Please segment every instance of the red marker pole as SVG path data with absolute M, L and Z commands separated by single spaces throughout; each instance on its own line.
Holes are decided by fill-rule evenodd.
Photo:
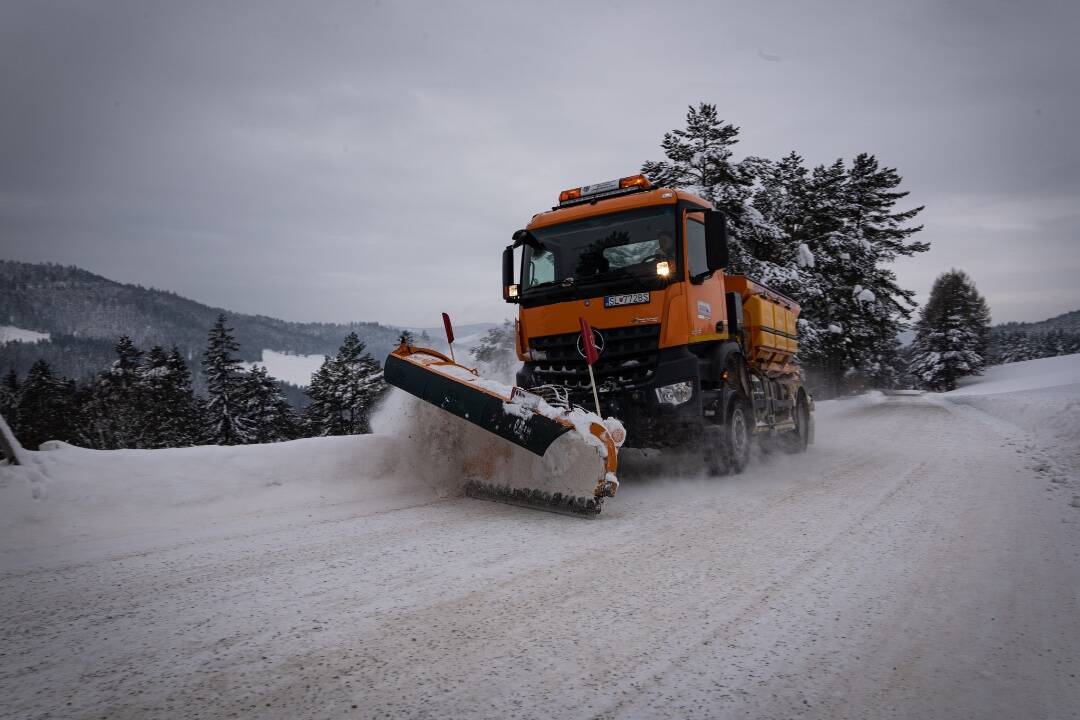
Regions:
M 443 312 L 442 315 L 443 322 L 452 361 L 456 363 L 453 349 L 454 335 L 451 321 L 447 313 Z
M 594 375 L 593 366 L 598 361 L 598 353 L 595 344 L 592 330 L 588 323 L 583 317 L 579 317 L 581 328 L 583 347 L 589 373 L 597 415 L 602 417 L 598 397 L 597 388 Z

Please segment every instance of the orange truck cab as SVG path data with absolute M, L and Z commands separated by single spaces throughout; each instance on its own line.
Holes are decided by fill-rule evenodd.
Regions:
M 519 305 L 516 348 L 523 365 L 516 382 L 527 389 L 548 385 L 566 388 L 573 403 L 592 409 L 593 397 L 580 328 L 581 317 L 591 325 L 599 358 L 593 368 L 602 413 L 624 421 L 629 447 L 701 446 L 710 471 L 740 471 L 747 462 L 752 435 L 781 436 L 789 447 L 800 450 L 813 440 L 812 403 L 795 363 L 797 303 L 748 277 L 724 274 L 728 259 L 726 219 L 708 202 L 685 191 L 653 186 L 641 175 L 562 191 L 558 206 L 536 215 L 503 252 L 503 293 L 505 301 Z

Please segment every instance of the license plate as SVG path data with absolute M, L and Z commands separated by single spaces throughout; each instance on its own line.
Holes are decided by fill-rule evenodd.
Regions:
M 647 292 L 642 293 L 636 293 L 617 295 L 609 295 L 604 297 L 604 307 L 607 308 L 649 303 L 651 299 L 651 294 Z

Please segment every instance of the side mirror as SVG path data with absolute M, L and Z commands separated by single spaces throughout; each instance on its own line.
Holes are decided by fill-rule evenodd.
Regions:
M 504 301 L 511 303 L 515 303 L 519 302 L 519 287 L 514 281 L 514 245 L 506 247 L 503 252 L 502 259 L 502 280 Z
M 534 250 L 538 251 L 543 249 L 543 245 L 531 232 L 526 229 L 521 229 L 512 234 L 513 243 L 512 247 L 515 248 L 525 245 L 530 247 Z
M 706 260 L 709 272 L 714 272 L 725 268 L 729 263 L 729 254 L 726 216 L 721 212 L 710 210 L 705 212 Z

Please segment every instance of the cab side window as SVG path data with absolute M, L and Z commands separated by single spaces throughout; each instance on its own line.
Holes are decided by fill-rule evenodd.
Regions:
M 685 234 L 689 275 L 692 278 L 703 274 L 708 271 L 705 227 L 703 223 L 687 217 Z
M 554 255 L 548 251 L 530 252 L 529 265 L 529 272 L 528 281 L 525 288 L 527 288 L 553 281 L 555 277 Z

